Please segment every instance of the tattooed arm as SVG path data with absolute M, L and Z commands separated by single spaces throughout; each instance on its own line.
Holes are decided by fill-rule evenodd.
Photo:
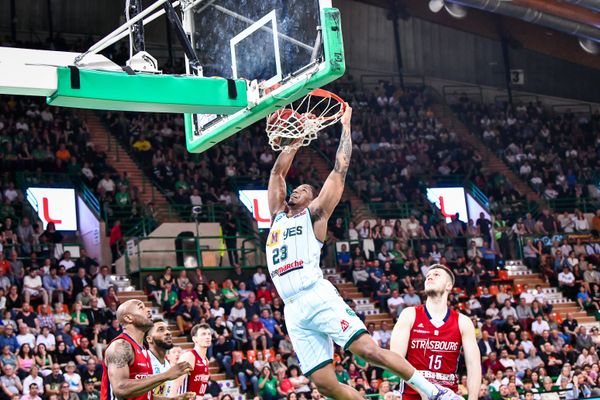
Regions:
M 327 222 L 341 198 L 344 190 L 345 180 L 350 163 L 352 150 L 351 127 L 351 120 L 352 110 L 350 106 L 346 104 L 346 111 L 341 121 L 343 126 L 342 134 L 340 138 L 339 145 L 336 155 L 336 159 L 333 171 L 329 175 L 323 186 L 317 198 L 311 202 L 309 208 L 311 212 L 315 234 L 318 240 L 324 241 L 327 233 Z
M 134 353 L 131 344 L 124 340 L 117 340 L 110 345 L 106 351 L 105 358 L 108 376 L 113 390 L 116 397 L 122 399 L 136 397 L 146 393 L 163 383 L 169 380 L 173 380 L 182 375 L 189 372 L 189 365 L 186 363 L 179 363 L 173 366 L 167 372 L 149 376 L 143 379 L 130 379 L 129 372 L 129 367 L 134 359 Z

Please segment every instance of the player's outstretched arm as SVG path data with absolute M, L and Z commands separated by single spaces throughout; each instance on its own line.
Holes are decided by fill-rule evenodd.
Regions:
M 477 342 L 474 326 L 472 322 L 467 316 L 460 314 L 459 317 L 459 326 L 461 333 L 462 343 L 467 371 L 467 378 L 468 400 L 477 400 L 479 396 L 480 388 L 482 380 L 481 360 L 479 348 Z
M 352 151 L 351 122 L 352 108 L 346 104 L 346 110 L 341 120 L 343 128 L 336 155 L 336 159 L 333 171 L 329 175 L 324 184 L 317 198 L 313 201 L 309 207 L 314 221 L 323 220 L 326 222 L 338 204 L 343 194 L 346 176 L 349 168 Z M 323 238 L 326 232 L 323 232 Z
M 268 189 L 268 200 L 270 213 L 272 217 L 283 210 L 285 206 L 286 190 L 287 190 L 285 178 L 291 166 L 296 153 L 298 149 L 294 149 L 289 151 L 282 151 L 279 155 L 272 168 L 269 180 Z
M 129 364 L 134 360 L 134 353 L 130 344 L 123 340 L 118 340 L 109 346 L 105 355 L 106 359 L 107 371 L 114 393 L 119 398 L 127 398 L 136 397 L 146 393 L 168 380 L 172 380 L 190 371 L 188 364 L 179 363 L 172 367 L 167 372 L 149 376 L 144 379 L 129 379 Z

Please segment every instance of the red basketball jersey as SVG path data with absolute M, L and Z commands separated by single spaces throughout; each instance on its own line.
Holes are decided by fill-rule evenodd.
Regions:
M 190 350 L 194 356 L 194 367 L 190 374 L 186 379 L 186 381 L 183 387 L 186 388 L 185 392 L 195 392 L 199 397 L 204 395 L 208 385 L 210 376 L 209 369 L 209 362 L 206 358 L 199 355 L 195 349 L 192 350 Z
M 458 379 L 456 375 L 462 342 L 459 326 L 459 314 L 453 310 L 449 310 L 442 326 L 436 328 L 431 322 L 425 305 L 415 307 L 415 319 L 410 333 L 408 349 L 406 357 L 409 363 L 422 373 L 426 379 L 433 383 L 450 389 L 456 393 L 458 387 Z M 403 385 L 403 399 L 420 399 L 420 395 L 409 385 Z
M 129 379 L 144 379 L 153 374 L 150 358 L 146 349 L 140 347 L 138 343 L 125 333 L 122 333 L 110 342 L 112 343 L 116 340 L 124 340 L 131 344 L 134 354 L 133 362 L 129 366 Z M 108 375 L 106 364 L 103 361 L 103 370 L 101 386 L 101 400 L 116 400 L 117 398 L 113 391 Z M 149 400 L 149 394 L 145 394 L 129 399 L 130 400 Z

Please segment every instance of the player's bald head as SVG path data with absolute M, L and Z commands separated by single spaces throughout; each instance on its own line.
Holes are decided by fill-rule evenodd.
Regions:
M 132 299 L 126 301 L 119 306 L 117 310 L 116 315 L 117 319 L 121 325 L 125 325 L 131 322 L 127 321 L 125 317 L 134 313 L 135 308 L 140 305 L 141 301 L 136 299 Z

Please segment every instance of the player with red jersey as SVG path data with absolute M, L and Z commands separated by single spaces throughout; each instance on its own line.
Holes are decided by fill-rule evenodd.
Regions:
M 185 378 L 179 391 L 180 393 L 185 392 L 191 392 L 196 393 L 196 398 L 203 398 L 210 380 L 209 365 L 209 361 L 206 356 L 208 348 L 212 345 L 212 331 L 208 324 L 203 323 L 194 326 L 190 332 L 194 345 L 193 349 L 182 354 L 179 361 L 187 363 L 192 370 L 189 376 Z
M 468 400 L 478 399 L 481 382 L 481 366 L 480 354 L 472 321 L 466 316 L 448 308 L 447 301 L 454 284 L 454 275 L 450 269 L 440 264 L 433 264 L 428 271 L 425 283 L 426 304 L 415 307 L 409 307 L 403 310 L 392 333 L 390 349 L 402 355 L 431 382 L 442 386 L 456 392 L 458 388 L 458 379 L 456 375 L 461 348 L 464 350 L 467 373 Z M 402 392 L 402 400 L 421 400 L 422 395 L 409 385 L 403 385 Z
M 118 336 L 111 342 L 106 350 L 101 386 L 101 400 L 114 400 L 118 399 L 137 400 L 148 400 L 150 391 L 168 380 L 172 380 L 189 372 L 190 370 L 188 363 L 181 362 L 173 366 L 166 372 L 154 375 L 149 355 L 143 345 L 144 334 L 153 326 L 150 310 L 139 300 L 128 300 L 119 306 L 117 310 L 117 318 L 123 329 L 123 333 Z

